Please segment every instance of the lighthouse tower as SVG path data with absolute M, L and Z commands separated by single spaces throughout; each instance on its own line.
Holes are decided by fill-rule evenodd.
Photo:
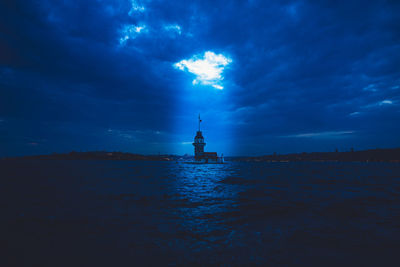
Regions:
M 204 138 L 201 131 L 200 126 L 201 122 L 200 113 L 198 120 L 199 119 L 198 124 L 199 122 L 199 128 L 194 139 L 194 144 L 193 142 L 195 157 L 195 159 L 198 160 L 204 155 L 204 148 L 206 144 L 204 141 Z

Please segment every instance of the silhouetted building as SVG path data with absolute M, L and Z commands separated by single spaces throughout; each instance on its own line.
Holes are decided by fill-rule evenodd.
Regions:
M 206 144 L 204 140 L 200 126 L 202 121 L 199 113 L 199 128 L 194 139 L 193 147 L 194 146 L 195 161 L 201 163 L 223 163 L 223 156 L 219 157 L 218 158 L 217 152 L 204 152 L 204 148 Z

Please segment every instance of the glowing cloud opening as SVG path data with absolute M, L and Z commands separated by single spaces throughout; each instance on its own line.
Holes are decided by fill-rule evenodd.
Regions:
M 176 68 L 183 71 L 187 71 L 196 75 L 196 78 L 192 81 L 193 85 L 201 84 L 205 85 L 209 85 L 217 89 L 222 90 L 223 88 L 222 83 L 223 78 L 222 73 L 225 67 L 233 61 L 231 59 L 221 54 L 216 54 L 210 51 L 207 51 L 202 58 L 198 54 L 189 59 L 185 59 L 178 62 L 173 65 Z

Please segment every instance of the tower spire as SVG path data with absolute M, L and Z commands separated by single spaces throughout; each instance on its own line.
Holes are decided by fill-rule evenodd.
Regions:
M 200 130 L 200 124 L 202 121 L 200 116 L 200 112 L 199 114 L 199 118 L 198 116 L 199 122 L 199 132 Z

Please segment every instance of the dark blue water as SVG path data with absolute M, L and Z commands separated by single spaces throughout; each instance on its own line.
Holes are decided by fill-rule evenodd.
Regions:
M 228 163 L 224 165 L 197 165 L 163 162 L 82 161 L 0 161 L 1 179 L 2 217 L 3 243 L 7 247 L 2 252 L 8 262 L 20 266 L 86 266 L 90 265 L 125 266 L 174 266 L 187 265 L 250 266 L 397 266 L 400 248 L 400 164 L 380 163 Z

